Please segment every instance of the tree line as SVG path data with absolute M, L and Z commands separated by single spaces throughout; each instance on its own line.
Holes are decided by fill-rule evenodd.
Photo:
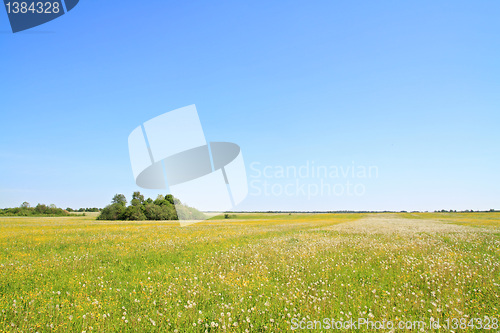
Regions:
M 0 209 L 0 216 L 65 216 L 70 215 L 68 211 L 57 207 L 53 204 L 48 206 L 44 204 L 36 204 L 38 205 L 32 208 L 28 202 L 23 202 L 20 207 L 8 208 Z
M 112 199 L 111 204 L 102 209 L 100 214 L 97 219 L 100 220 L 186 220 L 195 220 L 204 219 L 205 215 L 201 212 L 189 206 L 182 204 L 180 200 L 169 194 L 165 195 L 158 195 L 156 199 L 146 198 L 138 191 L 132 194 L 132 198 L 128 207 L 126 197 L 122 194 L 116 194 Z
M 101 210 L 101 208 L 95 208 L 97 207 L 89 208 L 85 208 L 73 209 L 69 207 L 65 209 L 69 212 L 100 212 Z

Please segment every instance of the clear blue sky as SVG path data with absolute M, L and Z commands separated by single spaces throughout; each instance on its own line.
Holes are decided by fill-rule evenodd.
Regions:
M 250 181 L 264 182 L 249 166 L 302 166 L 308 162 L 328 166 L 378 166 L 378 177 L 351 180 L 363 184 L 366 193 L 360 196 L 269 196 L 250 194 L 240 209 L 369 210 L 500 209 L 500 130 L 500 1 L 376 1 L 352 2 L 328 1 L 302 2 L 124 1 L 116 2 L 82 0 L 71 12 L 47 24 L 12 35 L 5 10 L 0 10 L 0 116 L 0 207 L 19 206 L 22 202 L 54 204 L 63 207 L 104 207 L 115 193 L 131 194 L 136 189 L 128 157 L 127 136 L 136 126 L 164 112 L 195 103 L 208 141 L 230 141 L 241 145 Z M 285 185 L 296 181 L 292 178 L 268 179 L 269 183 Z M 327 179 L 341 184 L 347 179 Z M 153 197 L 156 192 L 142 191 Z M 312 184 L 319 179 L 305 179 Z

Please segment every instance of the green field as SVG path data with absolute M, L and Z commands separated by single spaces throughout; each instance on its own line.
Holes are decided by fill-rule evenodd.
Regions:
M 492 324 L 500 318 L 500 213 L 344 214 L 237 214 L 230 219 L 214 219 L 185 227 L 173 222 L 96 221 L 94 216 L 81 216 L 46 218 L 0 218 L 0 331 L 45 332 L 148 332 L 152 331 L 203 332 L 207 331 L 248 332 L 278 332 L 291 330 L 293 321 L 331 318 L 344 321 L 365 318 L 375 321 L 389 320 L 396 322 L 464 319 L 469 326 L 470 319 L 488 317 Z M 475 330 L 467 325 L 455 331 Z M 359 331 L 375 331 L 363 326 Z

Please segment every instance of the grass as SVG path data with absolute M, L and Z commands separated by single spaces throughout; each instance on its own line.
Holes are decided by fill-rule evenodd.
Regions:
M 482 212 L 474 213 L 460 212 L 458 213 L 421 213 L 411 214 L 413 213 L 401 214 L 406 218 L 428 219 L 468 226 L 487 226 L 500 227 L 500 212 Z
M 47 218 L 0 218 L 0 331 L 114 332 L 176 331 L 181 332 L 227 331 L 232 332 L 290 331 L 292 320 L 351 319 L 366 318 L 395 321 L 438 320 L 442 323 L 447 318 L 499 318 L 500 276 L 500 215 L 495 213 L 447 214 L 237 214 L 234 219 L 211 220 L 181 228 L 174 222 L 119 222 L 97 221 L 91 216 Z M 373 331 L 366 327 L 358 331 Z
M 70 212 L 70 215 L 79 216 L 88 216 L 94 219 L 98 217 L 100 214 L 100 212 Z

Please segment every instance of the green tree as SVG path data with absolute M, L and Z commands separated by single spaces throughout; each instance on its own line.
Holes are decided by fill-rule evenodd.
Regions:
M 129 220 L 148 220 L 143 212 L 143 211 L 141 206 L 136 206 L 132 205 L 127 207 L 124 213 L 123 212 L 124 219 Z
M 115 195 L 112 200 L 112 204 L 116 204 L 114 203 L 120 204 L 124 206 L 126 206 L 127 202 L 125 195 L 121 194 L 115 194 Z
M 160 206 L 164 205 L 166 202 L 165 197 L 162 195 L 160 193 L 154 201 L 154 204 Z
M 45 214 L 48 209 L 48 207 L 44 204 L 37 204 L 37 206 L 35 208 L 35 212 L 39 214 Z
M 144 196 L 138 191 L 134 192 L 133 193 L 131 203 L 134 206 L 139 206 L 143 204 L 144 202 Z
M 125 205 L 124 205 L 120 203 L 113 203 L 113 204 L 106 206 L 101 212 L 97 219 L 100 220 L 123 220 L 126 209 Z
M 169 218 L 168 213 L 164 207 L 165 206 L 162 206 L 156 205 L 152 203 L 149 203 L 145 205 L 144 213 L 147 219 L 150 220 L 168 220 Z
M 174 205 L 174 199 L 173 195 L 169 194 L 168 193 L 165 197 L 165 201 L 166 199 L 170 204 Z

